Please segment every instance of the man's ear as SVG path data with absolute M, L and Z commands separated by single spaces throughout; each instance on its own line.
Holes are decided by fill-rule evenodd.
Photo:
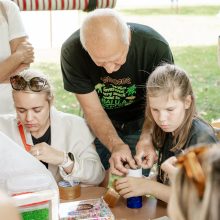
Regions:
M 192 101 L 192 97 L 193 96 L 189 95 L 185 98 L 185 109 L 189 109 L 191 105 Z

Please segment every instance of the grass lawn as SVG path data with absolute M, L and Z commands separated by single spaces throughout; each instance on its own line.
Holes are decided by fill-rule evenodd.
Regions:
M 220 71 L 220 68 L 217 64 L 217 50 L 216 46 L 208 46 L 206 47 L 186 47 L 172 48 L 174 56 L 175 63 L 186 70 L 189 74 L 192 81 L 194 91 L 196 98 L 197 106 L 199 114 L 205 119 L 211 122 L 213 119 L 220 118 L 220 79 L 219 75 Z M 50 78 L 55 88 L 56 96 L 55 102 L 55 106 L 61 111 L 73 113 L 80 114 L 79 106 L 74 95 L 65 91 L 63 88 L 62 76 L 59 64 L 51 63 L 37 63 L 39 64 L 34 64 L 33 68 L 38 69 L 49 75 Z
M 190 76 L 196 98 L 197 108 L 198 112 L 202 117 L 210 122 L 214 119 L 220 118 L 220 112 L 219 108 L 220 104 L 220 79 L 219 75 L 220 71 L 220 67 L 217 63 L 217 46 L 208 46 L 206 47 L 189 47 L 173 48 L 174 57 L 175 59 L 175 63 L 183 68 L 187 71 Z
M 183 15 L 190 16 L 188 15 L 195 16 L 216 16 L 220 11 L 220 2 L 219 5 L 213 6 L 204 5 L 206 6 L 183 6 L 179 7 L 178 15 Z M 145 8 L 129 9 L 125 9 L 119 10 L 125 14 L 130 15 L 142 16 L 157 15 L 169 15 L 176 14 L 175 10 L 170 8 L 171 7 L 166 7 L 162 8 Z

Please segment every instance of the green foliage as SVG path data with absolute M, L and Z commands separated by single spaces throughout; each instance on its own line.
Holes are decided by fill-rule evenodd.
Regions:
M 130 15 L 140 16 L 159 15 L 170 15 L 174 14 L 183 15 L 202 16 L 215 16 L 219 13 L 220 9 L 220 6 L 218 5 L 214 5 L 210 6 L 207 5 L 203 6 L 179 6 L 179 8 L 178 13 L 173 7 L 173 9 L 169 7 L 159 8 L 141 8 L 125 9 L 119 10 L 125 14 Z
M 206 47 L 186 47 L 172 48 L 174 56 L 175 62 L 177 65 L 185 69 L 188 73 L 191 79 L 194 91 L 196 97 L 197 109 L 199 113 L 202 117 L 210 122 L 214 119 L 220 118 L 220 79 L 219 75 L 220 71 L 220 68 L 217 63 L 217 46 L 208 46 Z M 59 110 L 76 114 L 81 114 L 80 110 L 79 105 L 74 95 L 68 92 L 63 89 L 63 85 L 62 76 L 59 64 L 49 63 L 40 63 L 34 65 L 34 68 L 38 68 L 45 73 L 48 74 L 55 88 L 55 105 Z
M 219 75 L 220 71 L 220 67 L 217 62 L 217 46 L 210 46 L 204 47 L 187 47 L 173 48 L 175 63 L 186 70 L 190 76 L 194 91 L 196 99 L 198 113 L 205 119 L 211 122 L 213 119 L 220 118 L 220 112 L 219 108 L 220 104 L 220 79 Z

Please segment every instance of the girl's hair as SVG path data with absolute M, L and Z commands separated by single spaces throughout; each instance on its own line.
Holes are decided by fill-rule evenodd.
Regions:
M 99 36 L 102 32 L 101 31 L 105 29 L 107 25 L 108 27 L 108 28 L 113 26 L 109 26 L 110 25 L 114 24 L 115 30 L 111 30 L 115 32 L 117 31 L 118 37 L 120 37 L 123 43 L 127 45 L 129 45 L 129 36 L 130 28 L 122 18 L 118 12 L 113 9 L 106 8 L 104 9 L 97 9 L 89 13 L 83 22 L 80 29 L 80 40 L 82 45 L 86 50 L 86 44 L 87 40 L 91 37 L 91 34 L 95 36 Z M 105 19 L 108 19 L 108 23 L 102 21 Z
M 25 81 L 29 81 L 33 78 L 35 77 L 39 77 L 43 79 L 47 82 L 43 89 L 39 92 L 35 92 L 30 89 L 29 86 L 26 86 L 24 90 L 21 91 L 32 93 L 46 93 L 47 95 L 47 99 L 51 105 L 52 103 L 54 98 L 54 94 L 53 87 L 50 82 L 48 78 L 44 73 L 31 69 L 26 69 L 22 71 L 18 73 L 18 75 L 24 78 Z M 13 89 L 12 93 L 16 93 L 17 91 Z
M 175 100 L 177 98 L 184 102 L 187 96 L 191 95 L 191 103 L 189 109 L 186 109 L 185 113 L 185 117 L 182 123 L 179 127 L 174 133 L 174 146 L 172 149 L 172 151 L 180 150 L 184 145 L 187 139 L 192 123 L 193 118 L 196 116 L 196 112 L 195 99 L 190 81 L 185 71 L 174 65 L 170 64 L 164 64 L 157 67 L 152 73 L 149 77 L 147 84 L 147 101 L 146 114 L 146 118 L 149 124 L 152 125 L 152 133 L 153 143 L 160 147 L 163 145 L 165 139 L 166 133 L 157 125 L 152 116 L 149 104 L 149 97 L 155 97 L 166 94 L 168 98 L 172 94 Z M 178 90 L 178 97 L 174 97 L 174 92 Z
M 205 189 L 202 198 L 198 196 L 198 190 L 195 184 L 192 180 L 188 178 L 184 167 L 179 168 L 175 177 L 174 182 L 172 186 L 172 191 L 171 196 L 168 207 L 168 212 L 172 220 L 209 220 L 220 220 L 220 194 L 219 190 L 220 182 L 220 144 L 214 144 L 209 147 L 207 151 L 198 156 L 199 161 L 203 170 L 206 179 L 205 182 Z

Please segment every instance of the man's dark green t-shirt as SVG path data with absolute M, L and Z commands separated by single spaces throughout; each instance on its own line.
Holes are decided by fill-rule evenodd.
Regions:
M 128 53 L 125 64 L 117 71 L 110 74 L 108 74 L 104 68 L 96 65 L 92 60 L 87 52 L 83 48 L 80 42 L 79 30 L 71 35 L 62 46 L 61 57 L 61 65 L 64 84 L 64 88 L 68 91 L 78 94 L 86 94 L 96 90 L 102 105 L 111 120 L 126 122 L 138 119 L 144 117 L 146 90 L 146 82 L 151 72 L 160 64 L 164 62 L 173 63 L 173 57 L 169 46 L 165 39 L 158 33 L 150 27 L 138 24 L 130 23 L 129 24 L 131 31 L 131 40 Z

